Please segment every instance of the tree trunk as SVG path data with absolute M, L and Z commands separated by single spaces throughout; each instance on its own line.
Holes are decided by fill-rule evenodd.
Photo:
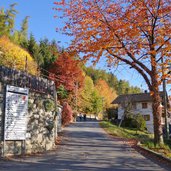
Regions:
M 156 84 L 156 80 L 155 83 L 153 82 L 154 84 L 152 85 L 153 89 L 152 87 L 153 94 L 152 97 L 153 101 L 152 105 L 153 113 L 153 117 L 154 133 L 154 144 L 163 144 L 163 134 L 161 120 L 162 115 L 162 111 L 161 104 L 162 100 L 160 96 L 159 89 L 157 88 L 158 86 Z

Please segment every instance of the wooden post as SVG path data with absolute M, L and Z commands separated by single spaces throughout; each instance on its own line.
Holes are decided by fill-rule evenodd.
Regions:
M 56 139 L 58 135 L 57 134 L 57 119 L 56 115 L 57 109 L 57 93 L 55 84 L 55 82 L 53 86 L 54 90 L 54 97 L 55 107 L 55 111 L 54 124 L 54 140 L 56 143 Z
M 26 55 L 25 62 L 25 71 L 27 74 L 28 68 L 28 59 Z

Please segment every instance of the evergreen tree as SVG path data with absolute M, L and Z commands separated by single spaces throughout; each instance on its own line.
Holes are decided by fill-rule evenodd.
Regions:
M 22 47 L 27 49 L 28 47 L 28 22 L 29 16 L 26 16 L 23 21 L 21 25 L 21 31 L 19 32 L 20 38 L 19 37 L 20 41 L 19 39 L 20 44 Z
M 38 66 L 42 65 L 43 61 L 43 58 L 40 52 L 40 49 L 37 43 L 36 42 L 35 38 L 34 38 L 33 34 L 30 34 L 30 39 L 28 41 L 28 49 L 29 53 L 33 56 L 34 60 L 37 62 Z
M 1 9 L 0 12 L 0 36 L 1 36 L 7 33 L 7 28 L 5 23 L 6 21 L 6 16 L 4 10 L 5 9 Z
M 23 21 L 21 27 L 21 34 L 23 37 L 23 38 L 27 40 L 28 39 L 27 35 L 28 37 L 28 22 L 29 16 L 26 16 Z
M 57 45 L 55 41 L 54 40 L 51 44 L 48 39 L 44 38 L 46 39 L 41 40 L 40 43 L 39 48 L 40 46 L 40 52 L 42 56 L 43 60 L 41 67 L 45 69 L 49 69 L 49 66 L 56 60 L 57 56 Z
M 0 36 L 5 35 L 10 36 L 11 34 L 12 32 L 13 34 L 14 29 L 15 19 L 17 12 L 15 9 L 15 7 L 17 4 L 15 3 L 13 4 L 11 4 L 9 9 L 5 11 L 4 11 L 3 7 L 1 10 L 0 8 Z
M 14 32 L 15 19 L 17 12 L 15 9 L 15 6 L 18 4 L 16 3 L 10 5 L 10 10 L 9 8 L 6 12 L 6 19 L 5 23 L 6 21 L 7 31 L 7 35 L 10 36 L 10 34 Z

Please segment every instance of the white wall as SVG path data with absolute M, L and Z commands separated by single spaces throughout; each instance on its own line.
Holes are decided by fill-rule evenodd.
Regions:
M 152 106 L 152 102 L 148 102 L 147 104 L 147 108 L 145 109 L 142 108 L 142 102 L 137 102 L 136 105 L 136 109 L 134 109 L 133 108 L 132 113 L 137 114 L 139 113 L 143 115 L 150 115 L 150 120 L 148 121 L 146 121 L 147 130 L 151 133 L 152 133 L 154 132 L 153 127 L 153 121 Z M 124 108 L 121 107 L 121 105 L 118 105 L 118 119 L 121 119 L 124 113 Z

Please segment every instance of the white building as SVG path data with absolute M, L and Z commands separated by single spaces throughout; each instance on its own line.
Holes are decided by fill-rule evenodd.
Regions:
M 124 116 L 125 109 L 130 103 L 131 108 L 130 112 L 134 114 L 142 114 L 146 122 L 147 129 L 150 133 L 154 133 L 153 124 L 152 104 L 152 96 L 151 98 L 150 93 L 141 93 L 137 94 L 133 94 L 121 95 L 116 98 L 112 103 L 113 104 L 118 104 L 118 118 L 119 120 L 123 118 Z M 162 125 L 164 125 L 165 119 L 164 121 L 164 117 L 162 117 Z M 162 99 L 163 94 L 162 91 L 160 94 L 160 95 Z

